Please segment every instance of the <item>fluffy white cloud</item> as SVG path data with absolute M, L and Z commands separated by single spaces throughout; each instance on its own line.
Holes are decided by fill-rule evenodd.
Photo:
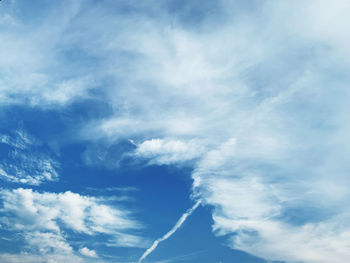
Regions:
M 0 258 L 1 262 L 6 263 L 56 263 L 66 261 L 66 262 L 79 263 L 83 262 L 82 259 L 78 258 L 73 255 L 65 255 L 65 256 L 53 254 L 44 256 L 42 255 L 34 255 L 27 253 L 23 253 L 19 254 L 0 254 Z
M 43 230 L 60 231 L 58 221 L 62 222 L 66 227 L 77 232 L 89 234 L 102 233 L 113 234 L 125 229 L 139 229 L 141 225 L 129 217 L 129 213 L 125 210 L 114 208 L 105 204 L 103 199 L 88 196 L 84 196 L 74 193 L 68 191 L 63 193 L 51 193 L 47 192 L 41 193 L 33 191 L 29 189 L 18 188 L 13 190 L 1 190 L 1 197 L 3 206 L 2 213 L 13 216 L 2 217 L 2 221 L 9 228 L 16 230 Z
M 135 156 L 151 159 L 150 163 L 157 164 L 169 164 L 183 162 L 192 160 L 199 157 L 204 152 L 205 146 L 199 142 L 193 140 L 189 141 L 172 140 L 152 139 L 151 140 L 147 140 L 137 145 L 137 148 L 135 152 Z
M 99 234 L 107 234 L 114 246 L 130 246 L 130 242 L 135 246 L 144 246 L 144 240 L 139 236 L 132 234 L 128 234 L 128 231 L 140 229 L 143 226 L 132 218 L 127 210 L 108 205 L 106 200 L 89 196 L 83 196 L 72 192 L 56 193 L 51 193 L 45 192 L 41 193 L 28 189 L 19 188 L 12 190 L 1 190 L 0 194 L 2 206 L 0 219 L 2 228 L 10 231 L 22 233 L 30 249 L 30 255 L 46 255 L 53 262 L 61 262 L 60 259 L 72 257 L 69 262 L 81 262 L 82 260 L 77 256 L 70 243 L 65 237 L 64 231 L 68 229 L 76 233 L 85 234 L 89 236 L 95 236 Z M 95 251 L 82 248 L 79 252 L 85 256 L 96 257 L 97 255 Z M 85 237 L 84 241 L 85 243 L 90 239 Z
M 93 250 L 88 249 L 87 247 L 82 247 L 84 248 L 79 249 L 79 252 L 83 255 L 89 257 L 97 257 L 97 255 L 95 251 Z
M 0 254 L 0 258 L 1 262 L 8 263 L 55 263 L 64 262 L 81 263 L 85 261 L 80 257 L 75 254 L 72 248 L 67 241 L 62 235 L 58 233 L 40 232 L 35 231 L 31 232 L 24 233 L 24 237 L 27 242 L 28 247 L 23 252 L 16 254 L 5 254 L 7 253 Z

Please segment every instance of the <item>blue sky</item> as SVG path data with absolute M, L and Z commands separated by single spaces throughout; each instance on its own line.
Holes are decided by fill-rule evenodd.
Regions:
M 48 1 L 2 0 L 0 7 L 0 261 L 6 263 L 70 262 L 75 263 L 169 263 L 173 262 L 236 263 L 314 263 L 345 262 L 350 258 L 349 183 L 350 130 L 349 119 L 350 22 L 348 17 L 350 5 L 346 0 L 275 1 L 211 0 L 206 1 L 188 0 L 145 1 L 105 0 Z

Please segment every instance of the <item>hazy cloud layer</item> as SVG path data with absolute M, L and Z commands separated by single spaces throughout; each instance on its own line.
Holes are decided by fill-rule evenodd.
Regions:
M 76 1 L 69 4 L 69 8 L 65 8 L 67 1 L 62 1 L 59 5 L 53 6 L 47 3 L 42 3 L 41 9 L 36 11 L 36 19 L 30 20 L 25 18 L 26 14 L 19 12 L 19 8 L 26 4 L 22 2 L 12 1 L 1 6 L 2 12 L 0 16 L 0 22 L 2 25 L 0 32 L 0 38 L 3 48 L 0 52 L 0 56 L 3 58 L 0 63 L 1 74 L 0 75 L 0 102 L 2 106 L 17 104 L 24 104 L 46 108 L 50 106 L 63 106 L 70 103 L 78 98 L 83 98 L 87 96 L 89 88 L 93 86 L 93 82 L 88 73 L 77 69 L 73 72 L 73 65 L 67 64 L 68 57 L 66 52 L 68 48 L 65 43 L 64 36 L 69 29 L 70 23 L 79 10 L 81 1 Z M 40 10 L 45 10 L 47 13 L 43 14 Z

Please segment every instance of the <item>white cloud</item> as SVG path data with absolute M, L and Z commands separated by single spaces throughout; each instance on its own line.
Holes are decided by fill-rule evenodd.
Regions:
M 182 215 L 170 231 L 169 231 L 161 237 L 155 240 L 151 246 L 145 251 L 138 261 L 139 262 L 141 262 L 147 258 L 158 246 L 161 242 L 163 242 L 169 238 L 174 234 L 175 234 L 177 230 L 181 228 L 181 227 L 187 219 L 197 208 L 200 204 L 202 202 L 198 201 L 195 204 Z
M 3 58 L 0 63 L 1 74 L 0 85 L 0 104 L 5 105 L 22 104 L 41 107 L 43 108 L 47 107 L 64 106 L 80 99 L 89 97 L 89 90 L 93 87 L 94 83 L 89 73 L 79 70 L 73 65 L 67 65 L 67 53 L 71 47 L 64 39 L 66 34 L 70 27 L 71 20 L 79 13 L 80 7 L 82 1 L 76 1 L 73 3 L 69 1 L 64 1 L 54 7 L 50 4 L 41 7 L 47 9 L 45 13 L 51 15 L 39 16 L 32 14 L 40 21 L 39 24 L 34 23 L 30 23 L 27 19 L 23 19 L 20 14 L 16 10 L 21 9 L 23 4 L 19 1 L 14 1 L 8 4 L 8 8 L 4 8 L 4 12 L 0 18 L 0 23 L 3 24 L 0 33 L 0 38 L 3 48 L 0 52 L 0 56 Z
M 97 255 L 95 251 L 93 250 L 88 249 L 87 247 L 82 247 L 84 248 L 79 249 L 79 251 L 83 256 L 92 257 L 97 257 Z
M 84 196 L 74 193 L 68 191 L 63 193 L 51 193 L 47 192 L 41 193 L 27 189 L 19 188 L 12 191 L 8 190 L 2 190 L 1 194 L 3 206 L 2 212 L 9 216 L 1 218 L 8 228 L 18 230 L 45 230 L 60 231 L 58 220 L 62 222 L 64 226 L 77 232 L 89 234 L 89 235 L 99 233 L 113 234 L 125 229 L 137 229 L 141 227 L 139 223 L 130 218 L 128 212 L 124 210 L 111 207 L 104 203 L 103 199 L 88 196 Z
M 213 230 L 218 235 L 237 234 L 230 239 L 232 247 L 254 254 L 269 260 L 278 260 L 290 262 L 327 262 L 334 260 L 341 262 L 350 257 L 348 252 L 350 226 L 347 222 L 349 211 L 344 208 L 345 200 L 349 200 L 348 191 L 332 178 L 327 175 L 310 170 L 308 175 L 302 174 L 303 169 L 295 169 L 292 178 L 284 174 L 293 171 L 288 165 L 276 168 L 284 170 L 280 172 L 273 167 L 264 170 L 246 158 L 242 159 L 239 155 L 239 149 L 230 152 L 225 145 L 209 153 L 199 164 L 193 175 L 195 181 L 194 186 L 195 193 L 209 204 L 214 206 L 213 217 L 214 221 Z M 344 178 L 342 174 L 337 174 L 336 178 Z M 256 163 L 262 160 L 258 157 Z M 344 205 L 338 205 L 340 201 Z
M 79 259 L 77 259 L 71 255 L 68 255 L 63 257 L 55 254 L 51 255 L 41 256 L 43 255 L 34 255 L 26 253 L 16 254 L 10 254 L 6 253 L 4 254 L 0 254 L 0 258 L 1 262 L 6 263 L 56 263 L 64 261 L 69 262 L 76 263 L 78 263 L 83 262 Z M 56 259 L 58 260 L 60 261 L 56 261 Z
M 343 228 L 339 233 L 333 222 L 329 224 L 328 222 L 317 224 L 306 224 L 299 227 L 295 227 L 288 225 L 284 225 L 279 222 L 272 221 L 240 222 L 236 223 L 244 228 L 248 227 L 257 231 L 258 235 L 253 237 L 248 234 L 240 233 L 237 237 L 232 239 L 236 248 L 252 253 L 257 254 L 267 259 L 280 260 L 286 260 L 290 262 L 315 262 L 326 263 L 331 259 L 338 262 L 342 262 L 347 259 L 350 255 L 348 248 L 350 233 L 350 227 Z M 341 224 L 341 222 L 335 222 Z
M 57 233 L 39 232 L 28 232 L 23 234 L 27 243 L 26 251 L 16 254 L 8 254 L 4 253 L 0 254 L 0 258 L 1 262 L 8 263 L 57 263 L 64 262 L 81 263 L 85 261 L 75 254 L 72 248 L 61 234 Z
M 133 234 L 120 233 L 116 233 L 112 239 L 111 237 L 105 245 L 111 247 L 132 247 L 145 248 L 150 245 L 149 244 L 149 240 L 141 236 L 131 235 Z
M 161 164 L 169 164 L 183 162 L 193 160 L 197 158 L 204 153 L 205 146 L 200 142 L 192 140 L 188 141 L 154 139 L 150 139 L 152 140 L 147 140 L 137 145 L 137 148 L 135 152 L 135 156 L 151 159 L 150 163 Z
M 75 262 L 79 263 L 84 261 L 73 253 L 74 252 L 72 248 L 62 235 L 55 233 L 33 232 L 29 232 L 31 233 L 26 233 L 25 238 L 29 245 L 33 254 L 36 252 L 37 255 L 42 255 L 44 262 L 57 263 L 64 261 Z
M 28 135 L 24 130 L 20 129 L 19 129 L 14 132 L 14 136 L 11 137 L 11 136 L 5 134 L 1 134 L 0 137 L 0 142 L 8 145 L 14 148 L 20 149 L 22 150 L 26 149 L 35 143 L 35 139 Z
M 180 26 L 159 18 L 150 19 L 141 15 L 130 18 L 118 17 L 118 33 L 111 39 L 99 24 L 92 29 L 110 44 L 101 54 L 118 56 L 122 51 L 131 55 L 124 61 L 106 60 L 111 75 L 121 84 L 107 89 L 109 101 L 115 108 L 115 116 L 92 122 L 83 131 L 87 138 L 132 139 L 137 142 L 136 156 L 149 158 L 151 164 L 170 164 L 196 158 L 193 192 L 205 203 L 214 207 L 213 217 L 215 233 L 220 234 L 236 233 L 236 237 L 230 240 L 230 246 L 273 260 L 316 262 L 346 261 L 349 256 L 344 249 L 350 244 L 346 219 L 349 191 L 343 186 L 349 184 L 347 172 L 349 168 L 349 127 L 347 119 L 349 94 L 347 73 L 349 69 L 348 20 L 348 5 L 346 1 L 336 1 L 331 5 L 326 1 L 312 1 L 306 4 L 302 1 L 256 2 L 247 10 L 230 1 L 221 1 L 223 16 L 221 22 L 197 30 Z M 192 152 L 187 144 L 205 141 L 204 151 Z M 242 10 L 231 15 L 231 10 Z
M 130 138 L 138 142 L 136 156 L 150 159 L 150 163 L 167 164 L 196 159 L 193 192 L 206 203 L 213 206 L 214 227 L 217 234 L 237 233 L 230 245 L 268 259 L 310 262 L 346 262 L 349 256 L 345 249 L 349 245 L 347 217 L 349 199 L 348 180 L 350 146 L 348 117 L 349 107 L 349 7 L 348 1 L 297 1 L 256 1 L 247 8 L 240 7 L 240 1 L 218 1 L 222 17 L 214 22 L 205 20 L 202 27 L 186 27 L 164 14 L 160 16 L 135 13 L 126 15 L 112 14 L 100 5 L 80 13 L 78 6 L 66 5 L 62 19 L 59 10 L 52 20 L 58 23 L 45 22 L 43 26 L 18 35 L 23 26 L 13 17 L 12 31 L 0 34 L 4 59 L 0 63 L 3 74 L 0 85 L 0 96 L 2 103 L 19 103 L 26 95 L 31 105 L 64 104 L 72 102 L 74 98 L 87 96 L 92 82 L 84 66 L 64 62 L 71 69 L 77 69 L 78 74 L 51 74 L 56 68 L 57 48 L 67 43 L 79 46 L 80 50 L 103 62 L 103 67 L 95 66 L 94 80 L 106 77 L 113 84 L 103 88 L 108 103 L 112 105 L 114 115 L 89 123 L 81 133 L 88 138 L 114 140 Z M 105 219 L 117 216 L 101 206 L 103 213 L 91 217 L 96 225 L 86 225 L 83 210 L 73 211 L 69 206 L 56 216 L 50 209 L 44 211 L 51 230 L 58 226 L 53 222 L 58 217 L 68 226 L 80 232 L 99 232 L 114 229 Z M 87 199 L 69 194 L 77 202 L 76 206 L 89 207 Z M 37 201 L 24 207 L 23 212 L 35 214 Z M 192 151 L 204 142 L 205 150 Z M 49 95 L 54 87 L 60 87 L 53 97 Z M 23 222 L 16 222 L 15 227 L 23 227 Z M 158 5 L 146 6 L 155 11 Z M 64 199 L 56 197 L 60 204 Z M 77 220 L 72 221 L 64 213 Z
M 31 103 L 35 105 L 52 104 L 61 105 L 65 105 L 77 100 L 89 97 L 88 95 L 88 91 L 93 83 L 93 80 L 89 77 L 85 76 L 83 77 L 71 78 L 56 84 L 52 89 L 45 91 L 39 95 L 35 94 L 32 98 Z
M 12 190 L 1 190 L 0 195 L 2 203 L 2 208 L 0 211 L 0 221 L 3 228 L 9 231 L 18 232 L 22 234 L 30 250 L 30 255 L 46 255 L 51 258 L 62 255 L 51 262 L 62 262 L 58 260 L 72 255 L 74 261 L 68 262 L 79 262 L 82 260 L 78 257 L 75 259 L 75 253 L 69 241 L 65 238 L 68 234 L 63 234 L 67 230 L 93 237 L 99 234 L 106 234 L 113 243 L 114 246 L 130 246 L 131 241 L 135 247 L 145 242 L 140 235 L 128 234 L 130 230 L 134 231 L 140 229 L 142 225 L 130 217 L 130 213 L 127 210 L 108 205 L 104 199 L 87 196 L 83 196 L 72 192 L 56 193 L 45 192 L 41 193 L 28 189 L 19 188 Z M 79 252 L 92 258 L 94 254 L 92 250 L 83 249 Z M 84 243 L 89 242 L 90 238 L 84 237 Z

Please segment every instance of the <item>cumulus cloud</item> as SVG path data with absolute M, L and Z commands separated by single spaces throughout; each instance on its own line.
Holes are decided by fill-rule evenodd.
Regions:
M 151 160 L 150 163 L 159 164 L 170 164 L 188 161 L 192 160 L 199 157 L 203 152 L 206 147 L 199 142 L 193 141 L 168 140 L 156 139 L 150 139 L 152 140 L 147 140 L 137 145 L 137 148 L 134 154 L 138 157 L 146 158 Z
M 48 255 L 49 254 L 75 255 L 75 253 L 69 242 L 65 239 L 64 231 L 69 230 L 79 234 L 84 234 L 88 236 L 95 236 L 99 234 L 106 234 L 110 239 L 114 240 L 115 236 L 121 237 L 114 241 L 114 246 L 128 246 L 130 242 L 129 239 L 133 240 L 133 245 L 138 246 L 136 241 L 143 242 L 142 237 L 132 234 L 127 231 L 140 229 L 142 225 L 130 217 L 130 213 L 124 209 L 108 205 L 105 199 L 88 196 L 83 196 L 72 192 L 56 193 L 45 192 L 41 193 L 28 189 L 19 188 L 12 190 L 1 190 L 0 196 L 2 205 L 0 221 L 3 228 L 10 231 L 22 233 L 31 250 L 33 255 L 39 254 Z M 93 251 L 83 247 L 79 252 L 84 255 L 92 257 L 97 256 Z M 84 242 L 88 242 L 89 238 L 84 238 Z M 80 262 L 78 256 L 76 262 Z
M 83 255 L 89 257 L 97 257 L 97 255 L 95 251 L 93 250 L 88 249 L 87 247 L 82 247 L 84 248 L 79 249 L 79 252 Z
M 2 218 L 4 222 L 9 228 L 18 229 L 46 230 L 59 231 L 60 229 L 57 219 L 63 222 L 66 227 L 78 232 L 89 234 L 100 233 L 112 234 L 124 229 L 139 229 L 141 225 L 129 217 L 128 212 L 121 209 L 113 208 L 104 203 L 102 199 L 88 196 L 84 196 L 74 193 L 68 191 L 63 193 L 51 193 L 47 192 L 41 193 L 28 189 L 19 188 L 12 190 L 2 190 L 1 195 L 3 207 L 2 212 L 6 214 L 10 214 L 14 216 Z
M 8 263 L 18 263 L 22 262 L 27 263 L 54 263 L 65 262 L 80 263 L 84 262 L 83 259 L 75 254 L 72 248 L 67 241 L 61 234 L 57 233 L 39 232 L 35 231 L 36 232 L 28 232 L 24 233 L 24 237 L 27 243 L 30 248 L 24 249 L 27 250 L 17 254 L 1 253 L 0 258 L 1 262 Z
M 51 157 L 53 155 L 48 149 L 44 147 L 34 138 L 21 129 L 19 129 L 10 135 L 6 134 L 0 134 L 0 145 L 7 145 L 7 155 L 0 157 L 0 178 L 12 182 L 31 185 L 38 185 L 50 181 L 57 181 L 59 176 L 57 170 L 59 168 L 59 164 L 55 159 Z
M 76 257 L 73 255 L 66 255 L 62 257 L 62 255 L 58 255 L 54 254 L 48 255 L 42 256 L 44 255 L 32 255 L 27 253 L 15 254 L 11 254 L 5 253 L 7 254 L 0 254 L 0 258 L 1 262 L 6 263 L 56 263 L 64 261 L 68 262 L 77 263 L 81 263 L 82 261 L 81 259 Z

